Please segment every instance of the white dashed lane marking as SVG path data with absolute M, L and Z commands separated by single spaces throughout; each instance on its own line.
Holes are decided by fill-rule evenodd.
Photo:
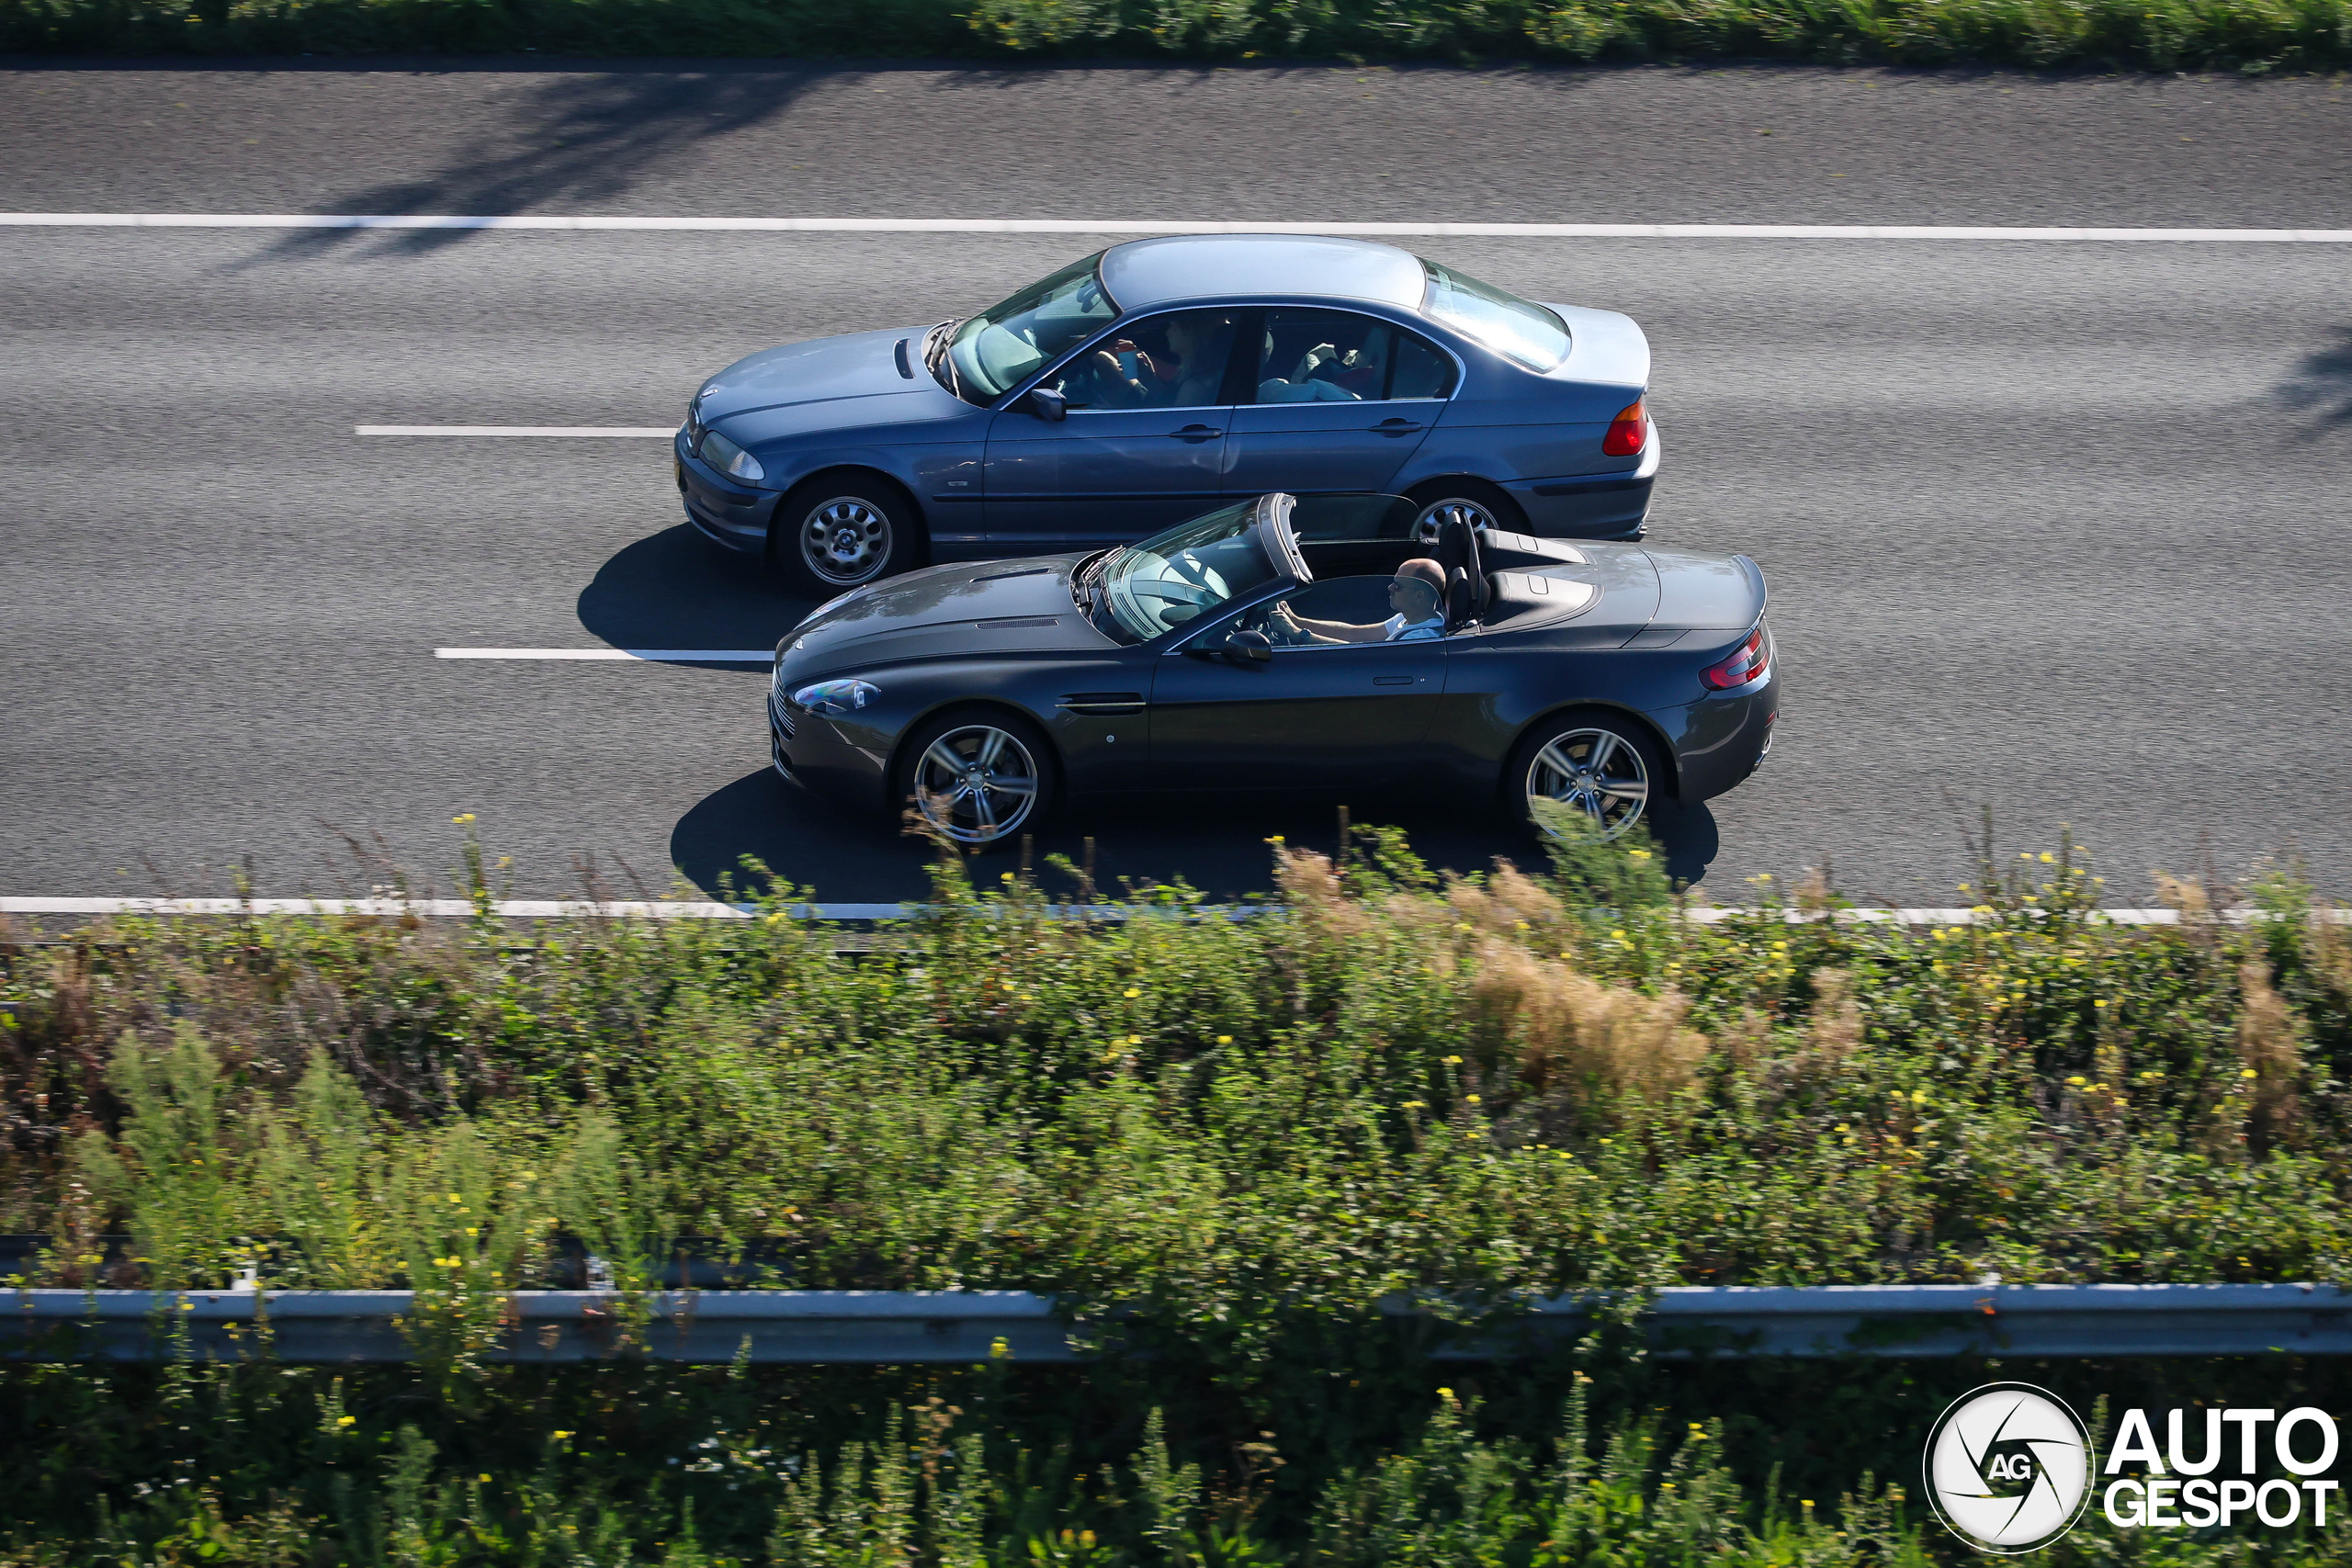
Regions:
M 438 660 L 480 660 L 695 662 L 768 663 L 774 659 L 773 649 L 731 650 L 691 649 L 628 649 L 609 648 L 465 648 L 447 647 L 434 649 L 434 656 Z
M 673 438 L 677 427 L 528 426 L 458 425 L 379 425 L 363 424 L 353 427 L 356 436 L 458 437 Z

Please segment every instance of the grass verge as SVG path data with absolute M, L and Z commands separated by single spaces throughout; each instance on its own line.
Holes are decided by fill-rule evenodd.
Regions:
M 1117 925 L 1050 919 L 1035 886 L 939 869 L 936 913 L 854 956 L 774 897 L 751 922 L 426 923 L 392 918 L 117 919 L 0 948 L 0 1227 L 50 1237 L 27 1276 L 51 1284 L 417 1286 L 434 1361 L 413 1370 L 7 1370 L 1 1484 L 25 1561 L 196 1561 L 202 1540 L 258 1561 L 432 1562 L 653 1561 L 677 1550 L 775 1562 L 1894 1562 L 1931 1550 L 1877 1475 L 1907 1474 L 1932 1412 L 1983 1367 L 1656 1368 L 1608 1328 L 1530 1366 L 1451 1374 L 1377 1316 L 1392 1292 L 1445 1292 L 1474 1330 L 1531 1294 L 1673 1283 L 2345 1279 L 2352 946 L 2291 874 L 2237 889 L 2172 884 L 2178 927 L 2112 927 L 2078 849 L 1976 864 L 1977 925 L 1937 931 L 1838 923 L 1835 891 L 1809 882 L 1750 916 L 1688 921 L 1646 846 L 1574 845 L 1548 874 L 1434 875 L 1395 833 L 1363 829 L 1340 863 L 1277 846 L 1280 893 L 1262 919 L 1200 918 L 1170 889 Z M 805 1372 L 610 1367 L 533 1373 L 470 1359 L 505 1291 L 548 1278 L 567 1237 L 610 1260 L 625 1296 L 688 1236 L 801 1287 L 1035 1288 L 1108 1314 L 1159 1355 L 1111 1367 Z M 2278 1362 L 2045 1370 L 2083 1403 L 2156 1388 L 2343 1407 L 2336 1372 Z M 117 1557 L 39 1555 L 114 1529 Z M 1584 1447 L 1559 1437 L 1572 1411 L 1597 1423 Z

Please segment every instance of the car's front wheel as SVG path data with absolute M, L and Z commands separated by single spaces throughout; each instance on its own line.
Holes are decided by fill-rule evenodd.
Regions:
M 998 710 L 967 710 L 938 716 L 920 727 L 902 746 L 894 774 L 893 800 L 910 804 L 932 830 L 961 848 L 978 851 L 1008 842 L 1040 820 L 1050 807 L 1057 782 L 1056 761 L 1044 736 L 1020 716 Z
M 1539 831 L 1558 836 L 1568 820 L 1582 820 L 1603 838 L 1613 839 L 1631 829 L 1646 813 L 1653 792 L 1663 786 L 1667 773 L 1656 740 L 1634 722 L 1610 714 L 1590 711 L 1557 716 L 1534 728 L 1516 748 L 1504 783 L 1508 800 Z
M 820 476 L 790 491 L 778 505 L 771 531 L 772 553 L 780 570 L 797 591 L 822 600 L 907 569 L 915 560 L 921 528 L 910 503 L 890 485 L 853 475 Z

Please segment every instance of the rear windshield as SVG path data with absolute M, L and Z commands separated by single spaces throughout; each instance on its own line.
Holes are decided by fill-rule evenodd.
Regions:
M 1554 368 L 1567 355 L 1571 340 L 1565 322 L 1550 310 L 1441 265 L 1422 259 L 1429 282 L 1424 312 L 1517 363 L 1540 372 Z

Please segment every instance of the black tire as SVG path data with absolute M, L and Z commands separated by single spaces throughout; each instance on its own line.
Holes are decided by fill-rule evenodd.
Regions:
M 1555 715 L 1532 727 L 1514 748 L 1501 782 L 1504 807 L 1540 834 L 1552 831 L 1538 817 L 1533 802 L 1539 795 L 1584 810 L 1606 838 L 1616 838 L 1645 818 L 1651 802 L 1667 791 L 1669 778 L 1664 756 L 1655 738 L 1638 722 L 1607 710 L 1584 709 Z M 1591 766 L 1597 751 L 1600 766 Z
M 967 852 L 986 852 L 1012 842 L 1038 827 L 1057 805 L 1060 778 L 1058 761 L 1041 729 L 1022 716 L 997 706 L 976 706 L 952 710 L 927 720 L 909 734 L 893 762 L 890 798 L 896 807 L 916 811 L 934 830 Z M 954 756 L 952 768 L 941 752 Z
M 790 491 L 778 504 L 770 529 L 770 556 L 776 569 L 795 592 L 820 601 L 909 569 L 920 559 L 924 528 L 913 505 L 898 487 L 876 475 L 852 470 L 816 475 Z
M 1488 527 L 1509 532 L 1526 532 L 1527 524 L 1524 513 L 1513 500 L 1498 486 L 1476 479 L 1455 478 L 1430 481 L 1413 489 L 1407 497 L 1417 505 L 1416 537 L 1435 537 L 1425 530 L 1432 524 L 1440 525 L 1453 516 L 1460 516 L 1475 528 Z

